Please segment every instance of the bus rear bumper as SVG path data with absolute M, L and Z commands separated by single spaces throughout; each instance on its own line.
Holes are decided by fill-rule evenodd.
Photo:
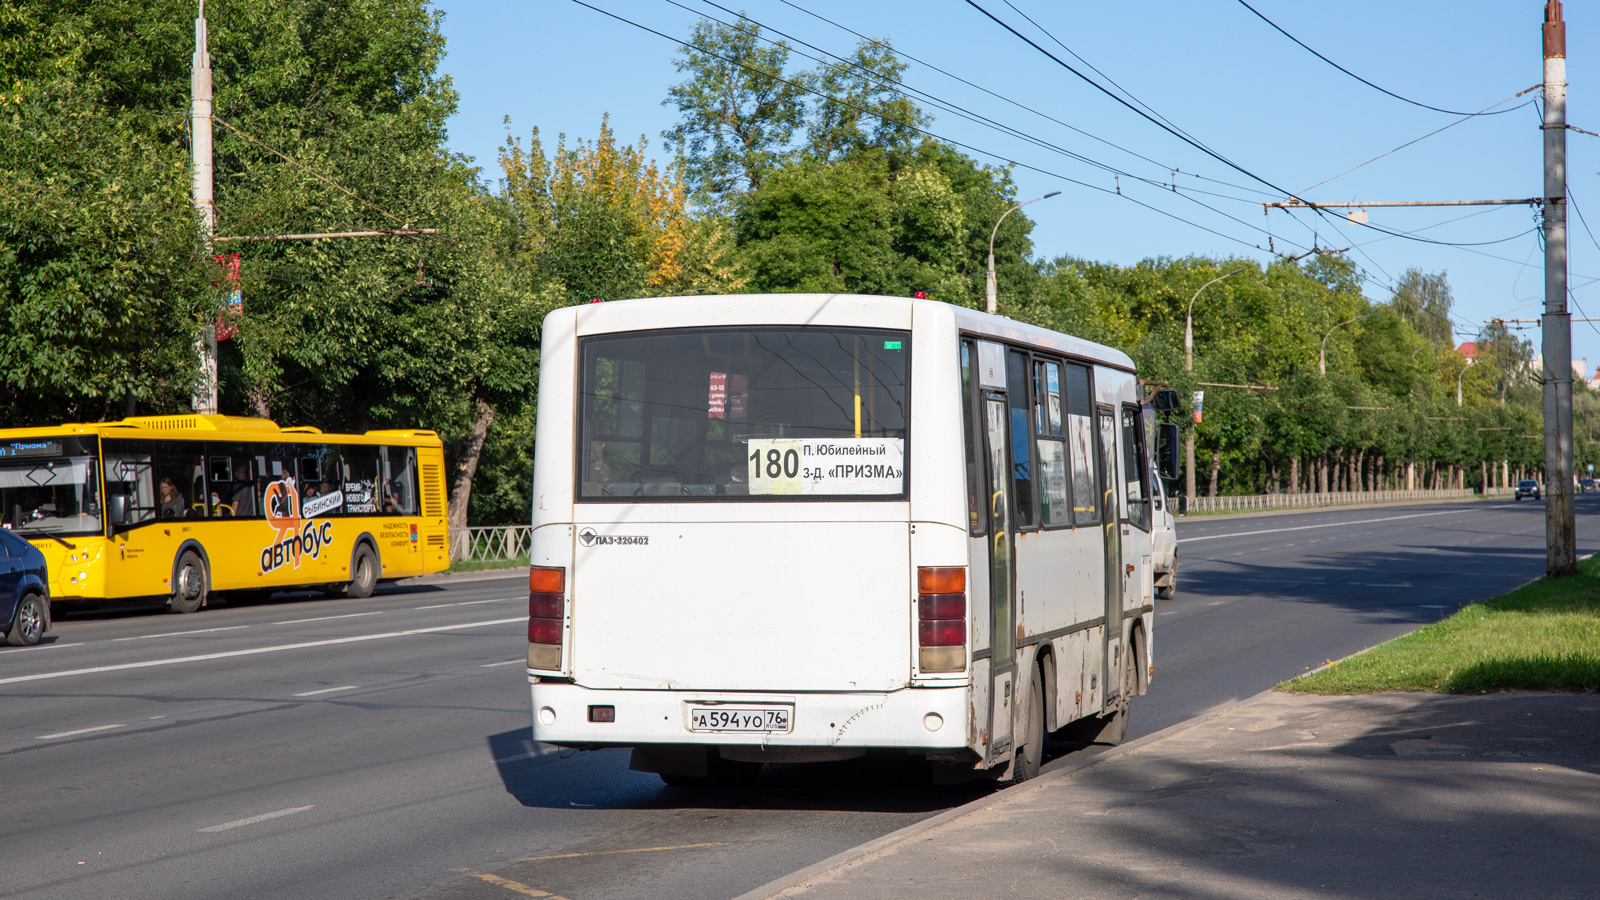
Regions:
M 723 746 L 738 745 L 795 748 L 848 748 L 960 749 L 968 746 L 969 689 L 965 686 L 909 688 L 890 692 L 811 693 L 701 692 L 653 690 L 599 690 L 566 683 L 536 683 L 531 686 L 533 740 L 557 745 L 587 747 L 659 744 Z M 773 709 L 788 715 L 788 731 L 720 731 L 694 727 L 691 716 L 696 709 L 726 710 L 754 714 Z

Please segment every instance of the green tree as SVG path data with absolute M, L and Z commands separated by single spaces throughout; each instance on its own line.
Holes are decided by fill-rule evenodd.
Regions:
M 1453 326 L 1450 316 L 1453 300 L 1446 273 L 1425 273 L 1415 268 L 1408 268 L 1395 284 L 1391 305 L 1420 335 L 1441 346 L 1453 346 Z
M 710 22 L 697 23 L 674 66 L 688 78 L 670 89 L 663 105 L 675 105 L 683 119 L 662 134 L 669 148 L 676 150 L 684 162 L 687 183 L 706 206 L 723 211 L 733 195 L 760 187 L 770 172 L 782 164 L 805 117 L 804 79 L 784 75 L 790 47 L 782 41 L 768 43 L 755 25 L 725 26 Z

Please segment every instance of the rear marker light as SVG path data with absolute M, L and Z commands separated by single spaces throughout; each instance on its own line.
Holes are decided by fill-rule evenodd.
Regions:
M 589 722 L 598 723 L 611 723 L 615 721 L 615 710 L 614 706 L 608 705 L 592 705 L 588 707 Z
M 966 646 L 967 630 L 966 568 L 960 567 L 919 567 L 917 574 L 918 598 L 918 668 L 922 673 L 961 672 L 966 668 L 967 658 Z

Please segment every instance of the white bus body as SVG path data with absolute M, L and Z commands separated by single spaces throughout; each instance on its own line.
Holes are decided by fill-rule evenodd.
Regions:
M 683 781 L 716 774 L 736 764 L 843 759 L 877 748 L 896 748 L 930 759 L 947 776 L 1025 778 L 1036 772 L 1046 730 L 1081 739 L 1120 739 L 1131 695 L 1145 692 L 1151 675 L 1152 561 L 1149 454 L 1133 362 L 1116 349 L 928 299 L 792 294 L 631 300 L 559 309 L 544 320 L 533 502 L 528 670 L 535 740 L 576 748 L 634 747 L 633 767 Z

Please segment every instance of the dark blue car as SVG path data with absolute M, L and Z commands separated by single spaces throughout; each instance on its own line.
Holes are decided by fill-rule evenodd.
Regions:
M 8 643 L 14 646 L 35 645 L 50 628 L 49 601 L 47 566 L 44 555 L 27 541 L 4 529 L 0 529 L 0 628 L 4 629 Z

